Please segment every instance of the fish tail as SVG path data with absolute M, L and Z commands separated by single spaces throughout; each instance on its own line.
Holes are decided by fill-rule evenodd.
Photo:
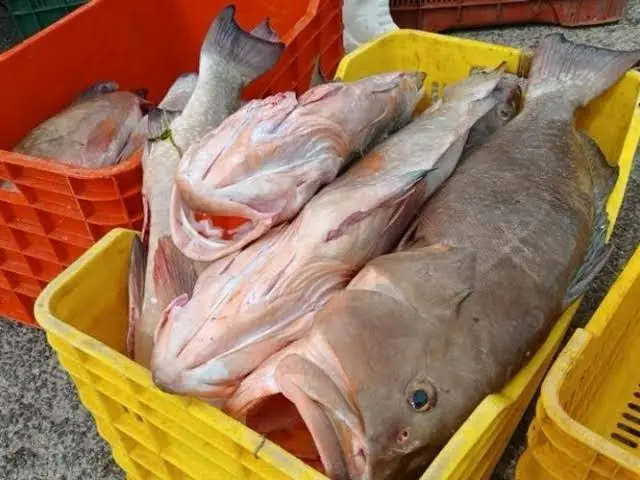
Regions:
M 241 74 L 250 81 L 268 71 L 274 66 L 279 59 L 285 47 L 266 21 L 256 27 L 253 32 L 248 32 L 242 29 L 235 21 L 235 6 L 231 5 L 224 8 L 213 22 L 205 38 L 201 52 L 201 67 L 207 67 L 214 58 L 221 58 L 232 64 Z
M 275 42 L 279 42 L 280 40 L 278 34 L 271 28 L 269 19 L 267 17 L 255 27 L 250 33 L 254 36 L 268 41 Z
M 566 38 L 562 33 L 549 35 L 542 39 L 535 53 L 530 73 L 530 80 L 527 93 L 527 101 L 536 97 L 553 93 L 562 92 L 564 98 L 569 99 L 575 108 L 585 105 L 619 80 L 622 75 L 640 61 L 640 50 L 628 51 L 620 51 L 574 43 Z

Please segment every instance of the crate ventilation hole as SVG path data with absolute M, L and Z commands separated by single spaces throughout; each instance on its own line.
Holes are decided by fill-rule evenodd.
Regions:
M 640 385 L 638 385 L 639 390 L 633 393 L 634 399 L 627 404 L 627 411 L 623 412 L 621 415 L 620 421 L 616 424 L 616 431 L 611 433 L 611 438 L 628 448 L 638 448 L 638 444 L 640 443 Z

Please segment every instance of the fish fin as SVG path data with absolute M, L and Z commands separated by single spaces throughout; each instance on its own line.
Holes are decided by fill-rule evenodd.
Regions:
M 474 292 L 476 272 L 476 252 L 472 248 L 451 246 L 445 243 L 438 243 L 409 249 L 380 256 L 368 263 L 351 282 L 349 288 L 376 291 L 392 297 L 402 303 L 410 306 L 420 313 L 425 319 L 437 313 L 448 317 L 453 313 L 458 314 L 462 303 Z M 424 291 L 430 291 L 429 295 L 425 297 Z
M 125 146 L 120 154 L 116 163 L 126 160 L 143 147 L 147 139 L 148 121 L 148 117 L 143 117 L 129 137 Z
M 409 246 L 414 239 L 415 238 L 415 234 L 419 225 L 420 221 L 420 216 L 418 216 L 409 227 L 403 235 L 397 245 L 394 251 L 400 251 L 404 250 L 409 247 Z
M 285 44 L 279 41 L 270 41 L 245 31 L 235 22 L 235 6 L 231 5 L 224 8 L 215 19 L 206 35 L 201 52 L 201 63 L 212 57 L 221 57 L 234 65 L 244 77 L 252 80 L 267 72 L 276 64 L 284 50 Z
M 158 239 L 157 246 L 154 257 L 153 279 L 158 299 L 163 306 L 168 304 L 181 295 L 185 294 L 191 297 L 197 280 L 197 274 L 194 262 L 182 254 L 179 249 L 175 246 L 170 236 L 166 235 Z
M 105 81 L 101 82 L 98 82 L 83 90 L 80 94 L 75 97 L 74 102 L 79 102 L 87 100 L 104 94 L 111 93 L 115 92 L 119 90 L 119 84 L 114 81 Z
M 126 342 L 127 354 L 130 358 L 134 358 L 135 346 L 135 330 L 140 320 L 142 309 L 142 305 L 144 294 L 145 277 L 147 258 L 147 252 L 140 237 L 136 234 L 133 239 L 131 246 L 130 255 L 128 286 L 129 308 L 129 322 Z
M 442 96 L 444 102 L 455 102 L 460 101 L 469 102 L 484 99 L 496 89 L 505 71 L 505 63 L 503 62 L 493 70 L 481 71 L 477 72 L 463 80 L 445 87 Z
M 615 83 L 628 70 L 640 61 L 640 50 L 630 51 L 619 51 L 575 43 L 569 40 L 561 33 L 547 35 L 541 40 L 534 56 L 529 76 L 529 80 L 526 102 L 538 96 L 561 91 L 576 107 L 585 105 L 594 98 L 598 96 Z
M 565 308 L 583 294 L 593 280 L 603 268 L 612 252 L 613 246 L 606 244 L 606 239 L 609 223 L 606 207 L 608 197 L 615 184 L 618 177 L 618 167 L 612 167 L 607 164 L 606 159 L 596 142 L 582 132 L 578 132 L 578 137 L 585 149 L 586 157 L 590 160 L 594 182 L 594 193 L 596 209 L 594 216 L 594 227 L 588 248 L 582 264 L 574 276 L 565 296 L 564 304 Z
M 582 147 L 586 157 L 589 161 L 589 165 L 594 182 L 594 194 L 597 202 L 605 202 L 618 179 L 619 167 L 609 165 L 604 154 L 595 140 L 582 131 L 577 131 L 577 137 Z
M 250 33 L 254 36 L 270 42 L 279 42 L 280 38 L 277 33 L 271 27 L 269 18 L 267 18 L 259 23 Z
M 341 84 L 336 82 L 322 84 L 310 89 L 298 98 L 298 104 L 302 106 L 311 104 L 326 98 L 333 95 L 343 89 L 345 87 Z
M 313 65 L 309 88 L 311 88 L 327 83 L 327 81 L 322 72 L 320 55 L 318 55 Z
M 159 139 L 167 132 L 171 124 L 182 112 L 179 112 L 157 108 L 152 108 L 147 115 L 148 121 L 148 125 L 147 138 L 151 141 Z
M 131 92 L 138 97 L 142 99 L 146 100 L 149 94 L 149 89 L 144 87 L 140 88 L 138 88 L 131 90 Z
M 87 150 L 99 153 L 101 158 L 104 159 L 104 153 L 108 151 L 111 144 L 118 132 L 118 126 L 109 118 L 105 118 L 98 124 L 94 128 L 89 135 L 86 142 L 86 148 Z M 106 165 L 101 163 L 96 165 L 92 165 L 94 168 Z
M 148 243 L 150 224 L 150 213 L 149 202 L 147 197 L 143 192 L 142 196 L 143 212 L 143 223 L 141 231 L 141 235 L 142 241 Z
M 567 307 L 585 292 L 591 282 L 603 268 L 607 261 L 613 249 L 611 245 L 606 244 L 606 234 L 609 223 L 603 201 L 598 208 L 596 214 L 595 223 L 588 249 L 582 264 L 575 274 L 564 298 L 564 308 Z
M 402 185 L 391 191 L 386 195 L 381 197 L 376 204 L 365 210 L 358 211 L 350 215 L 337 227 L 329 231 L 325 239 L 326 242 L 332 241 L 344 235 L 350 228 L 371 215 L 371 213 L 379 208 L 399 203 L 406 199 L 425 178 L 431 172 L 436 169 L 426 169 L 406 173 L 407 180 L 402 182 Z
M 158 106 L 162 109 L 177 112 L 182 112 L 186 106 L 194 91 L 198 80 L 198 74 L 194 72 L 182 73 L 173 83 Z

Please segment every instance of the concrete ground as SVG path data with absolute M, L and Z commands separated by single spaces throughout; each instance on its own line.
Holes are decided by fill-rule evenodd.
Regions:
M 112 460 L 108 447 L 97 434 L 91 416 L 79 403 L 74 388 L 65 372 L 60 368 L 42 333 L 0 319 L 0 480 L 117 480 L 125 477 Z M 613 25 L 569 30 L 552 27 L 530 26 L 457 32 L 456 35 L 514 46 L 533 46 L 544 34 L 563 29 L 571 39 L 622 49 L 640 48 L 640 0 L 629 0 L 628 11 L 623 22 Z M 576 326 L 584 324 L 637 245 L 640 238 L 640 168 L 636 162 L 621 214 L 613 238 L 615 250 L 612 258 L 590 290 L 575 321 Z M 493 480 L 512 480 L 514 465 L 525 444 L 526 429 L 532 413 L 531 408 L 520 425 L 493 476 Z M 0 52 L 18 39 L 0 5 Z

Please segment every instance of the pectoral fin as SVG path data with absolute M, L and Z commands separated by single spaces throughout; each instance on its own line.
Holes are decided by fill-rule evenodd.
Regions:
M 147 259 L 147 252 L 139 236 L 135 235 L 131 245 L 129 269 L 128 287 L 129 305 L 129 321 L 126 345 L 127 349 L 127 354 L 130 358 L 134 359 L 135 337 L 135 330 L 140 320 L 142 309 L 142 303 L 144 295 L 145 276 Z
M 173 243 L 171 236 L 165 235 L 159 239 L 154 258 L 153 280 L 158 299 L 163 306 L 167 305 L 180 296 L 185 294 L 190 298 L 192 294 L 197 280 L 197 271 L 194 262 L 182 254 Z

